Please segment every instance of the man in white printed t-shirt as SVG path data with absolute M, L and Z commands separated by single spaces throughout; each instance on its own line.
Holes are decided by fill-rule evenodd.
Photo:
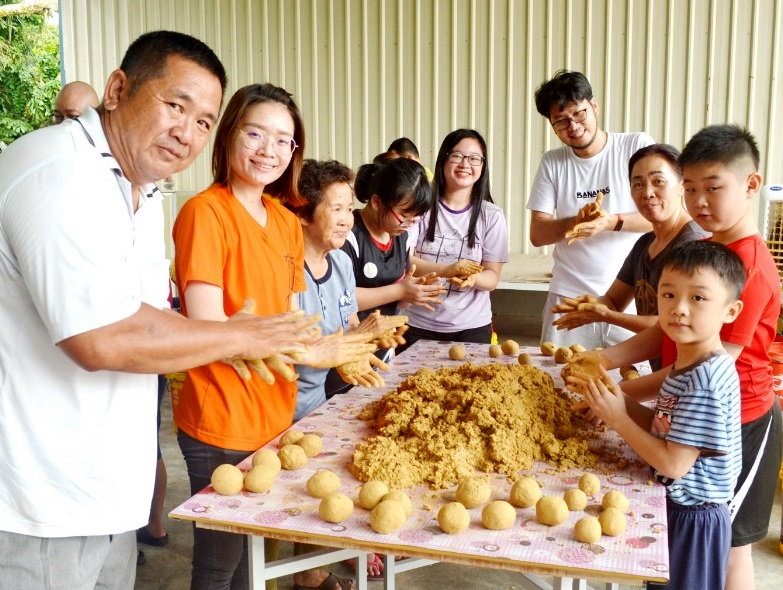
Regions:
M 631 197 L 627 169 L 629 159 L 638 149 L 655 142 L 647 133 L 612 133 L 600 130 L 597 120 L 599 108 L 588 79 L 580 72 L 560 71 L 537 89 L 535 96 L 537 111 L 549 120 L 555 133 L 564 145 L 545 153 L 534 180 L 527 206 L 531 211 L 530 240 L 537 247 L 555 244 L 553 274 L 543 314 L 541 340 L 564 346 L 579 343 L 587 348 L 606 347 L 631 337 L 632 333 L 613 325 L 602 323 L 589 324 L 576 329 L 558 331 L 552 324 L 555 318 L 552 309 L 565 297 L 573 298 L 586 294 L 603 295 L 614 280 L 626 256 L 641 233 L 651 230 L 651 225 L 639 214 Z M 596 201 L 599 192 L 603 194 L 601 207 L 595 219 L 584 222 L 578 218 L 580 209 Z

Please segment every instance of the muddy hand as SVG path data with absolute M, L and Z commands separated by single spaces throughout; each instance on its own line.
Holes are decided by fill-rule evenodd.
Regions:
M 359 385 L 367 387 L 383 387 L 385 384 L 381 375 L 372 369 L 374 367 L 387 372 L 389 369 L 388 365 L 371 353 L 364 361 L 349 363 L 337 367 L 337 370 L 343 380 L 354 385 Z
M 291 366 L 287 364 L 277 355 L 273 355 L 264 360 L 269 368 L 279 374 L 284 379 L 289 382 L 294 382 L 298 376 Z
M 456 262 L 448 266 L 443 276 L 451 278 L 456 277 L 464 278 L 470 275 L 479 273 L 484 270 L 480 263 L 467 259 L 461 259 Z
M 340 329 L 333 334 L 321 337 L 314 343 L 307 347 L 307 351 L 301 354 L 301 364 L 316 368 L 333 368 L 351 362 L 358 362 L 368 353 L 374 352 L 376 348 L 374 344 L 367 342 L 369 334 L 342 334 L 344 330 Z

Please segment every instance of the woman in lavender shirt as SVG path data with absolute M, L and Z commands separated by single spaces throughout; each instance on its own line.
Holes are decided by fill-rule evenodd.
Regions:
M 434 272 L 448 279 L 446 295 L 441 296 L 442 304 L 431 311 L 420 307 L 412 307 L 404 311 L 409 317 L 410 330 L 405 335 L 408 345 L 420 339 L 491 343 L 492 335 L 490 293 L 498 285 L 502 265 L 508 261 L 507 225 L 502 209 L 494 204 L 491 197 L 486 142 L 476 130 L 458 129 L 446 136 L 438 152 L 433 183 L 433 206 L 420 220 L 410 239 L 415 246 L 411 262 L 416 265 L 416 275 Z M 465 259 L 480 264 L 481 271 L 459 276 L 456 269 L 464 266 Z

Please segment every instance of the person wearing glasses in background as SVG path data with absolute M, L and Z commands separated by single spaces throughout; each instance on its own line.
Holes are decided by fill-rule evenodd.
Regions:
M 58 94 L 55 101 L 55 108 L 52 118 L 52 124 L 60 124 L 66 119 L 78 118 L 88 106 L 97 109 L 100 103 L 98 96 L 96 92 L 91 85 L 81 81 L 74 81 L 64 85 Z
M 255 315 L 266 316 L 298 309 L 298 293 L 305 290 L 303 233 L 298 217 L 283 205 L 303 203 L 298 190 L 305 136 L 300 110 L 287 90 L 268 84 L 254 84 L 239 89 L 229 101 L 216 132 L 212 163 L 214 184 L 185 203 L 174 224 L 176 282 L 181 294 L 182 313 L 193 319 L 225 321 L 252 300 Z M 213 363 L 189 370 L 173 408 L 179 444 L 187 466 L 192 495 L 209 484 L 213 469 L 224 463 L 237 464 L 292 425 L 298 388 L 285 357 L 277 357 L 281 365 L 272 373 L 249 371 L 244 379 L 227 363 Z M 249 587 L 247 544 L 243 536 L 195 527 L 191 588 L 205 590 Z M 327 369 L 348 362 L 366 362 L 375 347 L 336 334 L 319 338 L 299 359 L 300 364 Z M 269 557 L 275 558 L 277 543 L 268 543 Z M 325 590 L 352 587 L 336 582 Z
M 541 341 L 563 346 L 579 343 L 588 348 L 609 346 L 628 338 L 632 333 L 620 327 L 604 323 L 593 323 L 571 330 L 557 330 L 553 323 L 556 317 L 552 310 L 565 297 L 573 298 L 584 294 L 603 295 L 612 283 L 629 251 L 643 233 L 651 230 L 651 224 L 639 214 L 631 196 L 626 171 L 631 156 L 639 149 L 655 142 L 647 133 L 611 133 L 600 129 L 597 119 L 600 111 L 589 81 L 581 72 L 560 71 L 535 91 L 536 110 L 548 120 L 557 137 L 564 145 L 545 153 L 535 177 L 527 205 L 531 213 L 529 234 L 532 244 L 537 247 L 554 244 L 554 266 L 547 300 L 544 307 Z M 597 218 L 584 220 L 581 216 L 597 199 L 599 192 L 604 195 Z
M 497 286 L 503 264 L 508 261 L 508 232 L 503 210 L 492 202 L 486 143 L 480 133 L 471 129 L 458 129 L 448 134 L 440 147 L 435 166 L 433 186 L 433 204 L 429 212 L 422 217 L 417 226 L 412 262 L 419 273 L 434 273 L 449 280 L 442 304 L 435 309 L 412 308 L 408 310 L 410 328 L 406 334 L 406 347 L 421 339 L 484 343 L 489 344 L 493 334 L 490 294 Z M 466 262 L 470 263 L 470 271 L 463 271 Z
M 363 165 L 358 169 L 354 187 L 356 198 L 366 206 L 354 213 L 354 225 L 346 243 L 341 247 L 352 260 L 356 281 L 356 291 L 360 320 L 378 308 L 384 316 L 397 314 L 398 304 L 420 306 L 431 310 L 440 303 L 440 297 L 445 291 L 444 286 L 432 276 L 414 278 L 409 265 L 409 250 L 408 231 L 431 206 L 432 194 L 423 166 L 414 160 L 398 157 L 382 164 L 372 163 Z

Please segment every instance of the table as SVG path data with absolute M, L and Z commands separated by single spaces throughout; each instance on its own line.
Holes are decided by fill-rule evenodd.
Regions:
M 385 375 L 386 387 L 374 389 L 358 388 L 332 399 L 295 425 L 298 430 L 317 433 L 323 438 L 324 450 L 301 470 L 280 472 L 271 491 L 265 494 L 243 492 L 234 496 L 219 496 L 209 486 L 172 511 L 170 517 L 193 521 L 199 526 L 248 535 L 251 552 L 251 570 L 255 588 L 263 588 L 263 580 L 357 556 L 358 588 L 366 589 L 366 552 L 422 558 L 425 564 L 440 561 L 513 570 L 528 574 L 555 576 L 555 588 L 586 588 L 585 578 L 639 586 L 646 580 L 666 581 L 668 561 L 664 488 L 650 481 L 650 471 L 637 459 L 631 467 L 607 475 L 596 471 L 605 489 L 621 489 L 631 502 L 626 533 L 618 538 L 603 536 L 599 542 L 588 546 L 573 539 L 573 523 L 585 514 L 572 511 L 566 524 L 550 528 L 536 522 L 534 509 L 517 509 L 518 518 L 511 530 L 489 531 L 481 525 L 481 507 L 471 510 L 471 527 L 458 535 L 442 534 L 435 519 L 440 506 L 453 499 L 454 489 L 435 491 L 422 486 L 406 490 L 414 502 L 414 511 L 404 528 L 387 536 L 375 533 L 369 526 L 369 513 L 357 506 L 351 518 L 340 524 L 325 523 L 318 515 L 318 501 L 306 492 L 306 481 L 317 469 L 329 468 L 341 478 L 341 492 L 355 499 L 361 484 L 347 470 L 356 442 L 370 433 L 367 424 L 355 418 L 361 407 L 385 394 L 420 367 L 458 366 L 460 362 L 448 360 L 448 343 L 421 341 L 393 361 L 391 372 Z M 338 552 L 321 551 L 314 555 L 315 561 L 303 561 L 301 556 L 268 564 L 264 563 L 263 536 L 340 548 Z M 567 488 L 575 487 L 584 470 L 559 472 L 539 462 L 529 471 L 542 485 L 545 494 L 563 494 Z M 540 368 L 553 376 L 556 385 L 563 385 L 559 375 L 562 365 L 556 365 L 551 357 L 544 357 L 534 348 L 523 348 Z M 607 432 L 595 442 L 603 453 L 620 453 L 635 457 L 613 432 Z M 486 345 L 467 344 L 469 362 L 517 362 L 515 357 L 488 358 Z M 422 565 L 421 560 L 397 562 L 386 560 L 386 588 L 394 588 L 394 573 Z M 511 485 L 505 476 L 492 474 L 493 499 L 506 499 Z M 592 498 L 586 513 L 598 514 L 600 498 Z M 238 466 L 243 469 L 251 467 L 250 456 Z M 266 447 L 277 450 L 276 439 Z M 640 373 L 649 372 L 649 367 L 640 367 Z
M 503 265 L 497 289 L 529 291 L 548 291 L 552 275 L 553 259 L 551 255 L 537 254 L 522 254 L 518 253 L 510 255 L 508 262 Z

